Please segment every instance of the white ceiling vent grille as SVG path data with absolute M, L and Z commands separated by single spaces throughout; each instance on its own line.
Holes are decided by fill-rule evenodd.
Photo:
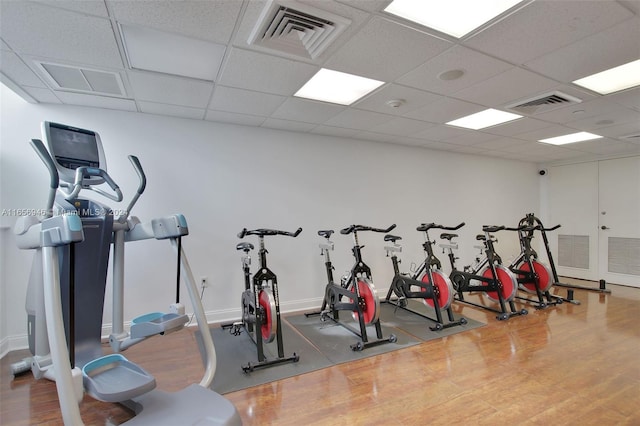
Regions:
M 581 99 L 572 96 L 559 91 L 553 91 L 555 92 L 548 93 L 532 98 L 521 100 L 506 107 L 506 109 L 519 113 L 533 115 L 551 111 L 555 109 L 575 104 L 582 103 Z
M 276 1 L 271 0 L 265 7 L 254 28 L 248 41 L 250 45 L 309 59 L 315 59 L 324 52 L 327 48 L 346 27 L 351 23 L 349 19 L 293 1 L 282 0 Z
M 126 93 L 124 87 L 120 74 L 116 72 L 84 68 L 75 66 L 43 62 L 35 62 L 42 73 L 47 79 L 54 90 L 64 90 L 99 95 L 103 95 L 125 97 Z

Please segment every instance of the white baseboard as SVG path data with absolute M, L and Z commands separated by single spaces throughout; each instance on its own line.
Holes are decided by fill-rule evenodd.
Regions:
M 7 353 L 28 348 L 28 336 L 25 334 L 21 335 L 9 336 L 0 341 L 0 359 L 4 357 Z M 281 303 L 281 314 L 298 311 L 316 309 L 321 306 L 323 298 L 318 298 L 306 299 Z M 205 313 L 208 324 L 222 323 L 233 321 L 240 319 L 241 315 L 241 309 L 239 308 L 210 311 Z M 108 339 L 112 329 L 111 324 L 109 323 L 102 326 L 102 339 Z M 124 324 L 125 331 L 129 331 L 131 322 L 129 321 Z M 196 326 L 194 322 L 189 326 Z M 192 313 L 188 313 L 190 318 Z

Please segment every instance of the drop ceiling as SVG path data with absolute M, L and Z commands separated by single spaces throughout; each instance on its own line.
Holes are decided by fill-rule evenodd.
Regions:
M 151 0 L 73 0 L 0 1 L 0 79 L 28 102 L 96 107 L 366 140 L 540 163 L 548 163 L 640 154 L 640 87 L 603 96 L 572 84 L 575 80 L 640 58 L 640 0 L 624 1 L 525 0 L 504 15 L 459 39 L 446 35 L 384 12 L 390 0 L 293 0 L 271 1 L 243 0 L 175 1 Z M 280 5 L 340 23 L 320 53 L 298 55 L 294 52 L 325 31 L 322 19 L 301 39 L 288 36 L 289 51 L 270 50 L 275 43 L 256 43 L 256 33 L 268 12 Z M 292 96 L 322 67 L 385 82 L 377 90 L 348 106 L 306 100 Z M 518 120 L 476 131 L 453 127 L 444 123 L 490 108 L 511 112 L 511 106 L 556 92 L 581 101 L 526 113 Z M 581 131 L 603 135 L 603 139 L 560 146 L 543 145 L 537 140 Z M 100 87 L 79 90 L 71 78 L 81 74 L 99 76 Z M 130 34 L 141 34 L 143 44 L 125 38 Z M 47 69 L 58 70 L 58 81 L 46 73 Z M 64 84 L 67 69 L 72 83 Z M 283 26 L 298 29 L 295 21 Z M 145 55 L 152 65 L 145 69 Z

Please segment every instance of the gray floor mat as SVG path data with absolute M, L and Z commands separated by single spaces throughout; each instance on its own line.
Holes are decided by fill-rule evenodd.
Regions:
M 215 391 L 222 394 L 301 374 L 331 366 L 332 362 L 283 320 L 282 324 L 284 353 L 285 357 L 290 357 L 295 352 L 300 358 L 298 362 L 289 362 L 264 368 L 259 368 L 249 373 L 244 373 L 241 367 L 250 363 L 255 365 L 257 361 L 257 351 L 256 346 L 245 330 L 238 336 L 232 335 L 229 330 L 216 326 L 210 328 L 216 350 L 217 360 L 217 367 L 215 377 L 211 388 Z M 269 360 L 277 357 L 277 345 L 275 340 L 265 346 L 265 354 Z M 202 350 L 200 332 L 195 332 L 201 354 Z

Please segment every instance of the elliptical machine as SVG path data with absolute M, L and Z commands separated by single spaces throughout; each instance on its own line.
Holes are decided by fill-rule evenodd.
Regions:
M 245 253 L 242 259 L 245 287 L 241 300 L 242 310 L 242 321 L 222 325 L 222 328 L 230 328 L 231 334 L 240 335 L 244 327 L 256 345 L 258 362 L 254 364 L 250 363 L 242 366 L 243 372 L 248 373 L 258 368 L 268 367 L 288 362 L 299 362 L 299 356 L 295 353 L 287 358 L 284 354 L 277 276 L 267 267 L 266 250 L 264 242 L 264 236 L 282 235 L 296 238 L 302 231 L 302 227 L 293 232 L 268 229 L 247 230 L 245 227 L 237 236 L 241 239 L 249 235 L 258 235 L 260 247 L 259 251 L 260 267 L 251 282 L 250 271 L 251 259 L 249 253 L 254 247 L 251 243 L 243 242 L 237 244 L 236 249 Z M 268 360 L 264 352 L 264 343 L 270 343 L 276 338 L 278 354 L 277 358 Z
M 45 216 L 42 220 L 32 216 L 21 217 L 16 224 L 15 231 L 18 248 L 36 250 L 30 276 L 27 302 L 30 348 L 34 356 L 28 360 L 13 366 L 15 374 L 31 369 L 36 378 L 45 377 L 55 381 L 64 423 L 68 425 L 82 425 L 79 406 L 85 391 L 94 398 L 108 402 L 117 402 L 131 409 L 137 415 L 125 424 L 194 424 L 203 420 L 215 419 L 222 424 L 242 424 L 239 415 L 231 403 L 209 389 L 215 373 L 215 351 L 193 275 L 178 240 L 189 232 L 184 216 L 176 215 L 155 219 L 143 225 L 136 217 L 129 218 L 129 213 L 144 190 L 147 181 L 137 157 L 129 157 L 140 178 L 140 186 L 125 211 L 117 214 L 108 206 L 77 196 L 83 191 L 90 190 L 119 203 L 123 198 L 122 192 L 107 172 L 103 148 L 97 132 L 45 121 L 42 130 L 50 150 L 38 139 L 31 140 L 31 145 L 47 167 L 50 175 L 50 189 Z M 143 369 L 118 353 L 102 356 L 101 334 L 106 272 L 111 244 L 114 244 L 114 329 L 123 310 L 124 262 L 124 242 L 152 238 L 169 240 L 179 256 L 179 263 L 200 330 L 204 334 L 205 372 L 201 381 L 173 394 L 155 390 L 155 379 Z M 133 321 L 131 334 L 139 333 L 128 341 L 124 332 L 120 333 L 124 345 L 115 345 L 116 352 L 158 334 L 165 334 L 182 328 L 186 322 L 184 312 L 146 315 Z M 111 193 L 96 187 L 104 183 L 110 187 Z M 177 312 L 181 310 L 179 303 L 172 305 Z

